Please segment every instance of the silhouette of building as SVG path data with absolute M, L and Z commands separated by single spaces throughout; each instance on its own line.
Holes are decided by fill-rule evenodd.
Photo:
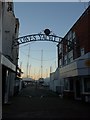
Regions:
M 90 43 L 90 4 L 88 7 L 81 16 L 71 28 L 64 37 L 61 42 L 57 45 L 58 49 L 58 66 L 57 70 L 53 73 L 50 74 L 50 89 L 61 94 L 65 97 L 87 101 L 90 101 L 90 45 L 89 47 Z
M 63 86 L 64 88 L 63 95 L 66 96 L 77 99 L 84 99 L 86 101 L 90 101 L 90 45 L 89 47 L 90 43 L 90 6 L 88 6 L 88 7 L 85 11 L 77 21 L 67 33 L 63 39 L 59 45 L 58 43 L 58 66 L 60 70 L 60 80 L 61 78 L 64 82 Z
M 19 28 L 19 22 L 18 18 L 15 17 L 14 12 L 13 2 L 0 2 L 0 30 L 0 39 L 1 37 L 0 41 L 1 45 L 2 45 L 0 50 L 1 56 L 1 61 L 0 63 L 2 67 L 2 101 L 3 103 L 7 103 L 9 99 L 9 97 L 14 95 L 14 89 L 16 73 L 17 72 L 18 60 L 19 46 L 18 46 L 14 48 L 13 47 L 13 42 L 15 42 L 15 38 L 19 37 L 18 36 Z

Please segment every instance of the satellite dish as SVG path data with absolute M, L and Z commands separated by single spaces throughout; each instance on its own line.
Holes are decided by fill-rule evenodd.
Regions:
M 45 29 L 44 32 L 47 36 L 50 34 L 50 30 L 49 29 Z

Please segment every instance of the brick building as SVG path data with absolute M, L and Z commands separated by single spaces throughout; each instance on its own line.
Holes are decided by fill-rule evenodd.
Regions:
M 88 7 L 85 11 L 77 21 L 68 32 L 63 39 L 58 45 L 58 69 L 60 69 L 60 79 L 64 81 L 63 88 L 63 93 L 64 96 L 68 96 L 77 99 L 83 99 L 87 101 L 89 101 L 90 99 L 90 45 L 89 47 L 90 43 L 90 6 L 88 6 Z

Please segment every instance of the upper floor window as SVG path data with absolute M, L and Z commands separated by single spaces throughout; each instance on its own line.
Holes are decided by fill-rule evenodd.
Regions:
M 64 65 L 67 65 L 67 59 L 68 61 L 67 57 L 67 53 L 64 57 Z
M 81 48 L 81 56 L 85 54 L 85 52 L 84 48 Z
M 8 2 L 8 6 L 7 11 L 13 11 L 13 3 L 12 2 Z
M 69 63 L 73 61 L 73 50 L 71 50 L 68 54 L 68 63 Z
M 70 41 L 68 41 L 67 46 L 68 51 L 69 51 L 73 49 L 73 43 Z
M 74 31 L 72 35 L 73 39 L 77 36 L 76 35 Z
M 17 23 L 15 26 L 15 33 L 17 33 Z
M 72 41 L 72 32 L 71 30 L 68 34 L 68 40 L 71 41 Z
M 59 67 L 63 66 L 62 65 L 62 59 L 60 59 L 59 62 Z
M 62 51 L 62 44 L 59 44 L 59 55 Z

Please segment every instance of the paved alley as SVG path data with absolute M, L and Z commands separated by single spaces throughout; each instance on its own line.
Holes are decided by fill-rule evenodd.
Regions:
M 21 118 L 22 120 L 25 119 L 25 120 L 33 118 L 45 119 L 49 118 L 50 119 L 54 118 L 61 119 L 71 119 L 69 118 L 75 119 L 79 118 L 82 119 L 84 118 L 86 120 L 90 118 L 90 104 L 88 103 L 82 103 L 81 101 L 69 100 L 62 98 L 59 97 L 56 93 L 52 92 L 47 89 L 42 87 L 36 88 L 33 86 L 29 86 L 25 88 L 17 95 L 12 98 L 11 99 L 10 104 L 4 105 L 3 106 L 3 119 L 8 119 L 12 120 L 15 119 L 17 120 Z

